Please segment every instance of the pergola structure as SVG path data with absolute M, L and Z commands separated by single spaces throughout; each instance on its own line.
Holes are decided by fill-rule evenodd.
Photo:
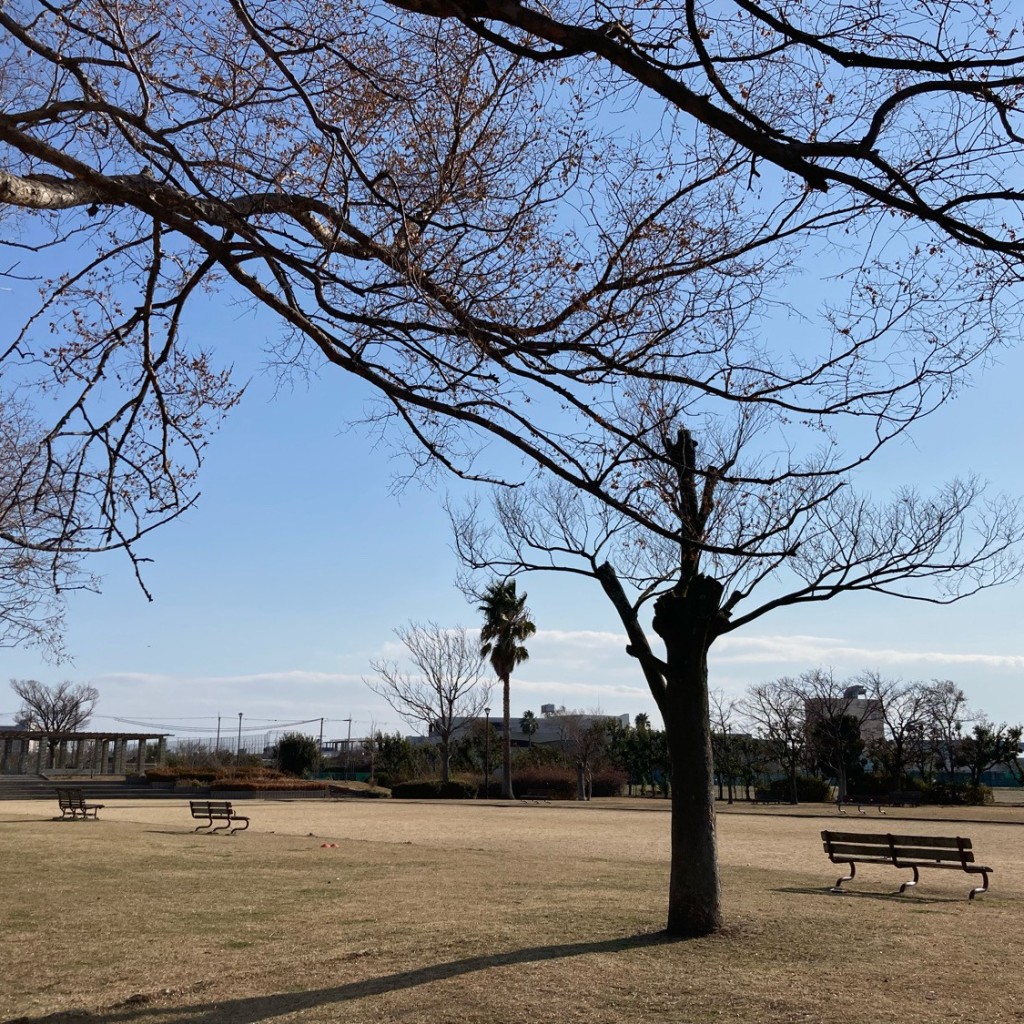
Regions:
M 71 732 L 53 733 L 36 729 L 2 728 L 0 732 L 0 774 L 38 774 L 47 769 L 75 771 L 89 769 L 96 774 L 124 774 L 133 769 L 142 774 L 146 764 L 147 742 L 157 741 L 156 764 L 162 763 L 165 756 L 167 734 L 104 732 Z

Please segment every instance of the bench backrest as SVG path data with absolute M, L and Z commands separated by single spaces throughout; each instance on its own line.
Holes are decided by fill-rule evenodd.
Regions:
M 227 801 L 190 801 L 190 807 L 193 813 L 197 811 L 203 814 L 229 814 L 232 810 L 231 802 Z
M 854 860 L 865 857 L 889 860 L 895 864 L 903 862 L 942 862 L 969 863 L 975 861 L 970 839 L 961 837 L 905 836 L 886 834 L 821 831 L 825 851 L 832 858 L 850 857 Z
M 64 788 L 57 788 L 57 794 L 60 807 L 66 806 L 70 807 L 81 808 L 84 802 L 83 791 L 80 789 Z

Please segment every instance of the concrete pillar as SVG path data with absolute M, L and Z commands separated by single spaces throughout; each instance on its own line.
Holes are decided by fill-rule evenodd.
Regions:
M 21 775 L 27 775 L 28 773 L 29 741 L 23 738 L 19 740 L 18 761 L 18 766 L 17 773 Z
M 123 738 L 118 738 L 114 740 L 114 763 L 113 768 L 114 774 L 125 774 L 126 768 L 126 763 L 127 741 Z
M 97 774 L 106 774 L 107 740 L 103 738 L 97 738 L 94 742 L 93 766 L 94 770 Z
M 44 758 L 48 749 L 48 745 L 45 738 L 40 738 L 37 742 L 35 765 L 35 774 L 40 774 L 44 769 Z
M 165 737 L 162 736 L 158 738 L 157 761 L 157 765 L 162 765 L 165 763 L 167 746 Z
M 139 774 L 144 773 L 145 767 L 145 763 L 146 742 L 145 738 L 140 738 L 138 743 L 137 762 L 137 769 Z
M 6 736 L 3 741 L 2 754 L 0 754 L 0 774 L 7 773 L 12 751 L 12 739 Z
M 56 769 L 61 769 L 65 767 L 67 750 L 67 740 L 62 738 L 57 743 L 54 753 L 54 762 L 53 767 Z
M 80 770 L 83 766 L 86 741 L 80 738 L 75 740 L 73 763 L 73 767 Z

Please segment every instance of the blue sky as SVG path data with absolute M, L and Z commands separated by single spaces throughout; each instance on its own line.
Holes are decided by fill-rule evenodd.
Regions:
M 143 553 L 154 559 L 144 572 L 155 601 L 147 603 L 123 558 L 107 557 L 93 565 L 105 578 L 102 595 L 78 594 L 70 601 L 68 643 L 75 662 L 55 667 L 28 650 L 0 650 L 4 677 L 90 682 L 100 690 L 99 721 L 112 728 L 120 718 L 161 724 L 180 735 L 213 730 L 220 714 L 225 731 L 234 732 L 241 711 L 246 731 L 324 717 L 326 736 L 360 735 L 372 727 L 410 731 L 362 682 L 372 659 L 401 653 L 391 630 L 411 619 L 475 626 L 477 614 L 452 584 L 457 570 L 439 493 L 413 485 L 393 494 L 394 454 L 347 421 L 359 416 L 366 396 L 338 374 L 279 390 L 271 373 L 255 371 L 248 395 L 209 447 L 199 506 L 149 539 Z M 870 668 L 907 679 L 952 678 L 964 688 L 973 706 L 999 722 L 1024 720 L 1023 587 L 1001 588 L 949 608 L 866 595 L 776 613 L 716 644 L 711 657 L 711 685 L 737 696 L 751 683 L 830 665 L 842 676 Z M 595 584 L 546 574 L 523 581 L 538 628 L 529 660 L 513 677 L 513 715 L 546 703 L 658 717 L 644 682 L 627 655 L 614 615 Z M 1024 378 L 1024 350 L 1008 350 L 971 390 L 874 465 L 861 484 L 879 492 L 906 482 L 928 486 L 958 472 L 977 471 L 998 489 L 1020 492 L 1024 425 L 1018 386 Z M 262 340 L 258 324 L 245 316 L 217 326 L 248 366 Z M 10 721 L 17 701 L 0 697 L 0 722 Z

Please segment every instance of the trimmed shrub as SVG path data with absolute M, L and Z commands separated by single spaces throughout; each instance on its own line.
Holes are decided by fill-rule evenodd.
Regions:
M 439 784 L 439 796 L 443 799 L 472 799 L 476 797 L 477 793 L 477 785 L 473 782 L 458 778 L 453 778 L 447 783 L 443 783 Z
M 311 780 L 292 779 L 244 778 L 219 777 L 210 787 L 217 790 L 250 791 L 295 791 L 326 790 L 328 784 Z
M 396 799 L 437 799 L 440 786 L 439 780 L 411 780 L 393 784 L 391 787 L 392 797 Z
M 832 798 L 832 789 L 827 780 L 812 776 L 798 775 L 796 780 L 797 784 L 797 798 L 799 802 L 829 802 Z M 768 791 L 771 798 L 787 802 L 791 800 L 792 793 L 790 779 L 785 778 L 772 780 L 768 787 Z
M 604 768 L 592 773 L 592 797 L 606 797 L 621 796 L 624 792 L 628 783 L 628 774 L 622 771 L 612 768 Z
M 923 801 L 928 804 L 939 805 L 966 806 L 982 806 L 994 804 L 994 795 L 990 787 L 982 784 L 976 786 L 971 784 L 955 785 L 951 783 L 934 781 L 929 785 L 921 787 Z
M 513 792 L 520 797 L 528 793 L 534 793 L 554 799 L 573 800 L 576 795 L 576 775 L 573 769 L 552 765 L 522 768 L 513 773 Z M 492 783 L 492 793 L 494 788 Z
M 477 795 L 477 787 L 475 783 L 460 779 L 453 779 L 447 783 L 443 783 L 439 780 L 421 780 L 396 783 L 391 788 L 391 797 L 398 799 L 471 799 Z

